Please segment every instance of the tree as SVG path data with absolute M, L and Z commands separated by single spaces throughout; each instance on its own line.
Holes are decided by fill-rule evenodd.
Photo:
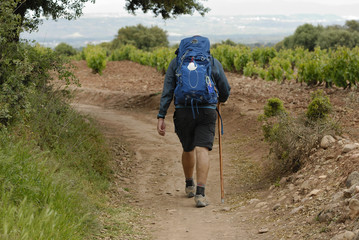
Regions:
M 17 5 L 16 1 L 11 0 L 7 0 L 5 1 L 1 1 L 0 4 L 0 60 L 1 58 L 1 54 L 4 47 L 3 45 L 9 42 L 17 36 L 19 35 L 20 31 L 20 19 L 18 15 L 13 15 L 13 10 L 16 6 Z
M 348 28 L 349 31 L 355 31 L 359 32 L 359 21 L 353 20 L 347 20 L 345 24 L 345 27 Z
M 303 25 L 298 27 L 295 32 L 293 38 L 293 47 L 302 46 L 310 51 L 314 51 L 318 37 L 323 28 L 322 26 L 318 26 L 316 27 L 311 24 L 305 24 Z
M 61 55 L 67 56 L 70 57 L 68 56 L 73 56 L 77 54 L 77 50 L 70 45 L 69 45 L 65 43 L 61 43 L 57 45 L 54 50 L 55 50 L 55 52 Z
M 168 1 L 160 0 L 126 0 L 126 9 L 134 14 L 136 10 L 141 9 L 145 13 L 152 11 L 156 17 L 160 15 L 163 19 L 174 18 L 179 15 L 186 15 L 188 14 L 193 15 L 194 11 L 198 11 L 202 16 L 210 10 L 209 8 L 205 8 L 202 4 L 200 4 L 198 0 L 180 0 L 182 1 L 174 0 L 166 0 Z
M 29 31 L 36 30 L 38 26 L 41 22 L 40 17 L 43 16 L 54 19 L 64 18 L 70 20 L 81 16 L 83 7 L 86 2 L 90 2 L 95 3 L 95 0 L 20 0 L 1 0 L 1 2 L 8 1 L 16 2 L 17 4 L 14 8 L 15 15 L 19 15 L 21 17 L 20 26 Z M 129 11 L 127 12 L 134 14 L 139 9 L 146 13 L 152 11 L 156 16 L 161 16 L 163 19 L 174 18 L 180 15 L 192 14 L 197 10 L 202 16 L 210 10 L 198 2 L 201 0 L 183 0 L 179 1 L 175 0 L 170 0 L 166 1 L 162 0 L 126 0 L 125 8 Z M 19 35 L 18 37 L 14 40 L 19 40 Z
M 94 0 L 33 0 L 29 1 L 23 0 L 19 0 L 14 13 L 21 17 L 21 26 L 25 27 L 29 30 L 36 30 L 38 25 L 41 23 L 40 17 L 45 15 L 46 19 L 50 17 L 55 20 L 62 17 L 70 20 L 78 17 L 82 15 L 82 10 L 85 3 L 89 1 L 93 3 L 96 1 Z
M 359 43 L 359 32 L 351 32 L 347 30 L 343 29 L 327 29 L 321 33 L 318 37 L 317 41 L 317 45 L 321 47 L 319 48 L 326 49 L 335 48 L 341 46 L 345 46 L 351 48 L 356 47 Z
M 166 31 L 165 31 L 158 27 L 154 26 L 149 28 L 140 24 L 136 26 L 128 26 L 120 29 L 116 37 L 112 42 L 112 50 L 120 47 L 123 45 L 129 44 L 133 45 L 139 49 L 145 50 L 149 50 L 158 47 L 167 47 L 168 43 Z

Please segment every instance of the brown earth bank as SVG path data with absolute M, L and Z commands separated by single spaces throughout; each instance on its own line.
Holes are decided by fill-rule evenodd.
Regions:
M 195 208 L 193 199 L 186 199 L 184 193 L 184 178 L 180 161 L 181 147 L 173 129 L 172 117 L 173 107 L 172 105 L 166 119 L 168 131 L 165 137 L 158 136 L 156 129 L 157 114 L 164 76 L 152 68 L 127 61 L 109 62 L 102 75 L 93 74 L 84 61 L 74 62 L 77 67 L 75 72 L 81 83 L 75 90 L 74 106 L 81 112 L 92 115 L 98 120 L 114 151 L 114 184 L 118 189 L 112 198 L 119 199 L 143 210 L 146 217 L 136 224 L 138 229 L 143 229 L 147 234 L 135 238 L 171 239 L 359 239 L 358 229 L 359 201 L 359 174 L 355 173 L 359 165 L 358 127 L 359 115 L 357 108 L 359 104 L 359 94 L 356 90 L 329 89 L 319 86 L 312 88 L 290 81 L 281 84 L 257 79 L 250 79 L 234 73 L 226 73 L 232 89 L 230 99 L 222 107 L 222 115 L 224 122 L 223 149 L 225 189 L 225 203 L 221 204 L 217 137 L 215 147 L 210 154 L 211 162 L 207 194 L 211 204 L 207 208 L 199 209 Z M 343 133 L 325 146 L 316 145 L 297 172 L 283 176 L 274 176 L 269 171 L 273 160 L 269 156 L 270 148 L 264 139 L 258 116 L 263 113 L 263 108 L 268 98 L 277 97 L 281 99 L 290 114 L 297 115 L 305 112 L 313 92 L 322 88 L 329 97 L 334 109 L 332 117 L 340 123 Z

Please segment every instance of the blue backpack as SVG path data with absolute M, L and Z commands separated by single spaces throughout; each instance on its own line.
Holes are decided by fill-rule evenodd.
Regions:
M 178 51 L 177 58 L 177 68 L 176 72 L 177 80 L 177 84 L 174 93 L 176 105 L 192 106 L 193 115 L 195 118 L 194 107 L 198 108 L 198 105 L 215 104 L 217 103 L 218 94 L 211 75 L 211 70 L 212 57 L 210 54 L 210 43 L 208 38 L 199 36 L 195 36 L 181 40 Z

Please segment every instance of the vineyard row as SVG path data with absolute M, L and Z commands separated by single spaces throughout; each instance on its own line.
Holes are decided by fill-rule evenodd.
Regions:
M 359 79 L 359 47 L 351 49 L 344 47 L 339 47 L 334 50 L 322 50 L 317 48 L 313 51 L 309 51 L 302 48 L 290 49 L 284 49 L 277 51 L 273 48 L 268 47 L 251 49 L 243 46 L 220 45 L 215 48 L 211 49 L 211 54 L 220 61 L 226 71 L 237 72 L 249 77 L 258 77 L 268 81 L 277 81 L 282 82 L 286 80 L 294 80 L 298 82 L 304 83 L 310 86 L 323 84 L 327 87 L 335 86 L 345 88 L 358 85 Z M 99 54 L 98 52 L 102 52 L 102 58 L 111 61 L 130 60 L 145 65 L 155 67 L 158 71 L 165 72 L 168 67 L 170 62 L 175 56 L 175 49 L 167 48 L 160 48 L 150 52 L 137 49 L 134 46 L 126 45 L 106 55 L 106 50 L 95 50 L 96 46 L 88 46 L 84 53 L 84 59 L 88 60 L 89 56 L 93 56 L 94 62 L 98 62 Z

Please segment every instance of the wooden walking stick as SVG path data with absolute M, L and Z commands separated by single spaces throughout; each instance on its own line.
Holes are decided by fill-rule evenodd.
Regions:
M 219 145 L 219 152 L 220 170 L 220 175 L 221 193 L 221 202 L 224 203 L 224 192 L 223 175 L 223 167 L 222 150 L 222 138 L 221 140 L 222 134 L 222 126 L 221 121 L 222 121 L 220 113 L 220 104 L 219 102 L 217 106 L 218 112 L 218 127 Z

